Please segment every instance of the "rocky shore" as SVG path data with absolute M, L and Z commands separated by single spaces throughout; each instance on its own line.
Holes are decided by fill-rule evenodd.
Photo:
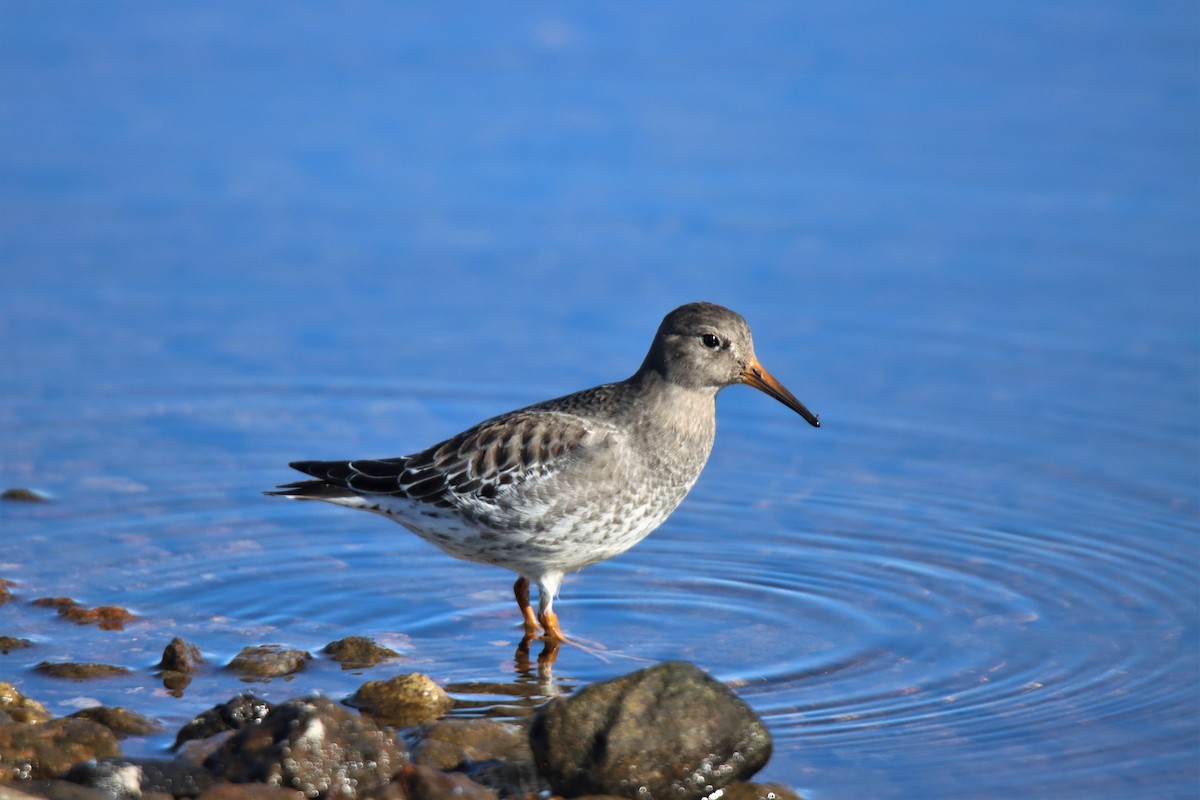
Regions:
M 446 716 L 455 702 L 434 680 L 415 672 L 365 683 L 349 697 L 336 699 L 310 694 L 273 704 L 252 694 L 240 694 L 185 723 L 164 758 L 124 758 L 120 739 L 162 730 L 156 721 L 120 708 L 95 707 L 58 719 L 9 684 L 0 682 L 0 800 L 118 800 L 190 798 L 205 800 L 372 800 L 482 800 L 494 798 L 606 797 L 687 800 L 709 797 L 742 800 L 798 797 L 785 786 L 748 782 L 770 757 L 772 741 L 762 720 L 728 688 L 688 662 L 665 662 L 549 700 L 526 722 Z M 314 658 L 310 653 L 263 645 L 244 649 L 225 668 L 258 678 L 292 674 Z M 198 648 L 177 638 L 166 647 L 157 673 L 167 690 L 182 691 L 202 664 Z M 321 655 L 345 664 L 371 665 L 396 655 L 370 640 L 354 637 L 329 644 Z M 37 670 L 78 681 L 110 673 L 104 664 L 42 663 Z

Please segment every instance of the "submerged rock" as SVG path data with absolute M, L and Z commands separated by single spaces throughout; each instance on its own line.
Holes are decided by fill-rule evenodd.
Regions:
M 35 490 L 23 487 L 13 487 L 0 492 L 0 500 L 31 502 L 48 502 L 50 499 L 49 495 Z
M 368 637 L 358 636 L 351 636 L 329 643 L 323 648 L 323 652 L 347 668 L 365 667 L 374 665 L 387 660 L 399 657 L 399 653 L 386 647 L 381 646 Z
M 0 636 L 0 654 L 7 654 L 13 650 L 25 649 L 31 647 L 33 643 L 27 639 L 9 636 Z
M 68 716 L 72 718 L 87 719 L 103 725 L 111 730 L 119 739 L 129 735 L 140 736 L 155 733 L 162 730 L 162 726 L 156 721 L 148 717 L 133 711 L 119 707 L 96 706 L 78 711 Z
M 266 645 L 244 647 L 226 667 L 246 678 L 262 679 L 285 676 L 303 670 L 312 657 L 309 652 L 293 649 L 286 649 L 279 645 L 270 644 Z
M 120 751 L 115 737 L 109 729 L 97 723 L 82 719 L 61 718 L 39 723 L 12 723 L 0 725 L 0 781 L 12 781 L 61 777 L 75 763 L 90 759 L 117 756 Z
M 50 720 L 54 716 L 39 703 L 27 697 L 11 684 L 0 680 L 0 712 L 7 716 L 12 722 L 25 723 L 38 723 Z
M 291 700 L 277 706 L 258 725 L 242 727 L 203 763 L 217 777 L 236 783 L 260 782 L 295 789 L 308 797 L 332 800 L 352 800 L 362 793 L 368 794 L 383 788 L 400 768 L 408 763 L 407 753 L 394 736 L 381 730 L 369 721 L 321 696 Z
M 132 613 L 118 606 L 101 606 L 89 609 L 79 604 L 74 599 L 63 597 L 47 597 L 35 599 L 32 604 L 36 606 L 56 608 L 59 615 L 77 624 L 94 624 L 104 630 L 123 630 L 125 623 L 134 618 Z
M 382 724 L 401 727 L 434 720 L 438 718 L 453 706 L 453 701 L 439 685 L 426 675 L 419 673 L 409 673 L 386 680 L 364 683 L 345 703 L 370 715 Z
M 215 783 L 212 774 L 200 767 L 184 763 L 159 759 L 104 759 L 82 762 L 73 766 L 65 775 L 65 780 L 101 791 L 115 800 L 137 800 L 145 794 L 158 793 L 180 798 L 195 798 Z
M 556 698 L 540 708 L 531 725 L 530 741 L 539 770 L 550 782 L 555 791 L 568 796 L 605 793 L 634 798 L 657 797 L 699 800 L 738 780 L 752 776 L 769 760 L 772 742 L 764 724 L 750 708 L 728 688 L 688 662 L 667 662 L 609 681 L 589 685 L 570 697 Z
M 203 712 L 185 725 L 178 733 L 171 749 L 178 749 L 184 742 L 195 739 L 205 739 L 222 732 L 236 730 L 248 725 L 258 725 L 272 710 L 272 704 L 250 693 L 244 693 L 226 702 Z
M 38 672 L 51 677 L 74 680 L 82 680 L 131 674 L 131 670 L 125 667 L 98 663 L 82 662 L 52 662 L 42 661 L 33 668 Z

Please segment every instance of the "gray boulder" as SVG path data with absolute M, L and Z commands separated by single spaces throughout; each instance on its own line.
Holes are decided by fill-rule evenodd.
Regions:
M 667 662 L 612 680 L 593 684 L 568 697 L 556 698 L 540 708 L 531 725 L 530 740 L 537 767 L 556 792 L 564 795 L 609 794 L 633 798 L 668 797 L 678 800 L 699 800 L 736 781 L 748 778 L 766 764 L 771 752 L 771 737 L 759 717 L 731 690 L 688 662 Z

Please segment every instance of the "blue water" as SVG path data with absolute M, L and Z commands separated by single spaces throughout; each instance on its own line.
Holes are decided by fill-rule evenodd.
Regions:
M 404 663 L 357 675 L 323 661 L 298 676 L 252 687 L 275 700 L 315 690 L 341 697 L 367 677 L 418 669 L 453 687 L 465 713 L 516 713 L 533 701 L 661 659 L 688 658 L 734 686 L 772 727 L 777 751 L 762 775 L 820 798 L 1194 797 L 1200 788 L 1200 589 L 1200 9 L 1193 3 L 571 3 L 203 4 L 0 3 L 0 487 L 29 486 L 51 494 L 51 504 L 0 503 L 0 577 L 16 580 L 19 599 L 0 608 L 0 634 L 32 637 L 37 647 L 0 656 L 0 674 L 61 714 L 95 702 L 133 707 L 175 726 L 245 686 L 215 669 L 170 698 L 148 671 L 173 634 L 198 643 L 216 667 L 246 645 L 273 641 L 312 650 L 348 634 L 369 634 L 403 651 Z M 511 407 L 630 374 L 665 311 L 697 298 L 724 303 L 749 318 L 760 358 L 824 423 L 817 432 L 771 400 L 739 386 L 720 397 L 718 447 L 691 497 L 660 530 L 628 554 L 568 578 L 557 606 L 567 631 L 622 654 L 606 662 L 567 647 L 550 675 L 521 670 L 511 657 L 518 632 L 507 573 L 451 560 L 378 517 L 260 496 L 291 475 L 288 459 L 402 455 Z M 140 618 L 122 633 L 72 626 L 26 601 L 52 594 L 131 608 Z M 41 659 L 110 660 L 139 670 L 129 678 L 67 685 L 31 672 Z M 166 736 L 126 740 L 126 752 L 159 753 Z

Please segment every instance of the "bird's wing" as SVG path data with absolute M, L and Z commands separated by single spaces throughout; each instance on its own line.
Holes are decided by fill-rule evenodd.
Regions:
M 352 494 L 361 496 L 383 495 L 401 497 L 448 509 L 465 501 L 490 503 L 514 487 L 546 479 L 584 459 L 593 448 L 607 446 L 616 432 L 609 426 L 568 413 L 530 408 L 489 420 L 422 452 L 405 457 L 375 460 L 291 462 L 290 466 L 317 479 L 280 486 L 274 494 L 300 498 L 332 500 Z

